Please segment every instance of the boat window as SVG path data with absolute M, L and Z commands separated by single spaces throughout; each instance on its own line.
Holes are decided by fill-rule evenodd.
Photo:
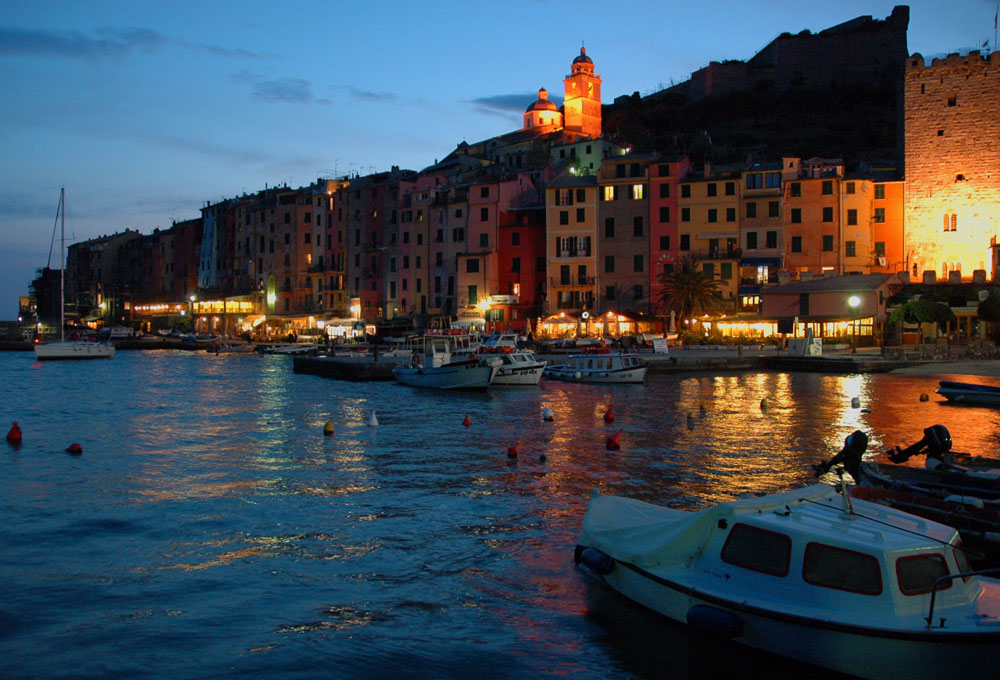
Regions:
M 787 536 L 779 533 L 761 529 L 740 523 L 733 526 L 722 549 L 721 558 L 726 562 L 747 569 L 772 575 L 785 577 L 788 573 L 791 548 L 791 539 Z
M 606 358 L 605 368 L 610 371 L 613 367 L 613 363 L 612 359 L 608 358 L 607 360 Z
M 874 556 L 818 543 L 809 543 L 806 547 L 803 565 L 803 580 L 813 585 L 868 595 L 879 595 L 882 591 L 881 574 L 878 561 Z
M 593 359 L 588 359 L 587 364 L 587 368 L 589 369 L 593 369 Z
M 961 541 L 957 541 L 953 547 L 953 553 L 959 573 L 966 573 L 972 571 L 970 564 L 969 564 L 965 548 Z M 968 581 L 968 577 L 963 577 L 963 581 Z
M 937 578 L 949 574 L 943 555 L 931 553 L 898 558 L 896 568 L 900 591 L 905 595 L 917 595 L 931 592 Z M 951 586 L 950 580 L 939 585 L 938 590 L 944 590 Z

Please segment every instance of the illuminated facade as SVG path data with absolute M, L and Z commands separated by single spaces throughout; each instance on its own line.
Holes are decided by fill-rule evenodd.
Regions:
M 602 135 L 601 77 L 595 73 L 592 59 L 586 55 L 586 49 L 581 47 L 580 54 L 573 61 L 570 74 L 564 79 L 565 93 L 563 112 L 564 135 L 568 138 L 579 137 L 589 137 L 596 140 Z
M 678 265 L 678 199 L 680 179 L 687 176 L 692 170 L 690 160 L 686 157 L 651 163 L 649 170 L 649 282 L 650 300 L 653 313 L 657 312 L 657 302 L 662 297 L 663 287 L 659 280 L 659 275 L 668 271 Z
M 741 176 L 739 170 L 726 167 L 706 167 L 705 176 L 685 179 L 680 182 L 678 240 L 678 254 L 681 260 L 690 262 L 694 267 L 719 283 L 719 290 L 731 310 L 734 306 L 738 287 L 738 272 L 740 256 L 739 241 L 740 225 L 739 220 Z
M 948 280 L 953 277 L 971 278 L 975 270 L 985 270 L 987 277 L 994 278 L 989 244 L 1000 228 L 1000 57 L 995 52 L 986 58 L 974 51 L 965 56 L 954 54 L 926 65 L 922 56 L 917 53 L 907 60 L 904 86 L 905 108 L 906 237 L 905 242 L 907 271 L 918 281 Z

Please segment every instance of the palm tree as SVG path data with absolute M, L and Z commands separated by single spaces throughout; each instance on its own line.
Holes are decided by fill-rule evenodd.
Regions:
M 723 305 L 722 293 L 719 289 L 720 282 L 700 270 L 695 269 L 689 262 L 685 262 L 681 267 L 668 270 L 658 275 L 658 283 L 663 287 L 656 303 L 664 315 L 674 312 L 680 321 L 700 313 L 714 311 Z

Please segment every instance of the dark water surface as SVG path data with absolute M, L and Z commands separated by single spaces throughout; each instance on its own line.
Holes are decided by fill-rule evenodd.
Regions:
M 532 678 L 537 676 L 707 678 L 730 674 L 791 678 L 817 672 L 733 645 L 710 643 L 616 596 L 573 565 L 573 550 L 591 488 L 690 509 L 750 494 L 777 492 L 812 480 L 808 464 L 836 452 L 846 435 L 859 427 L 871 436 L 870 452 L 920 439 L 923 428 L 938 422 L 949 427 L 958 450 L 995 454 L 1000 440 L 1000 410 L 948 406 L 932 393 L 939 377 L 751 373 L 651 376 L 647 385 L 602 387 L 545 382 L 538 388 L 495 388 L 487 394 L 437 394 L 385 383 L 355 384 L 293 374 L 289 357 L 124 351 L 109 361 L 34 364 L 27 353 L 0 354 L 5 431 L 15 419 L 24 431 L 24 445 L 0 453 L 0 677 L 341 677 L 345 678 L 448 677 Z M 605 451 L 606 436 L 623 429 L 622 451 Z M 74 458 L 63 451 L 72 441 L 82 444 L 84 455 Z M 611 402 L 617 419 L 608 426 L 601 417 Z M 512 463 L 505 452 L 516 440 L 521 455 Z M 555 423 L 540 419 L 545 406 L 555 411 Z M 327 420 L 335 424 L 333 437 L 322 435 Z M 374 410 L 380 426 L 367 425 Z

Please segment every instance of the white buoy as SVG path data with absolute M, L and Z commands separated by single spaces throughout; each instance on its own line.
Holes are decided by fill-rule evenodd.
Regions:
M 367 424 L 371 427 L 376 427 L 380 424 L 373 409 L 370 418 Z
M 543 408 L 543 421 L 550 422 L 554 421 L 554 412 L 548 407 Z
M 574 374 L 575 379 L 580 380 L 582 377 L 582 372 L 578 371 Z
M 852 408 L 859 408 L 860 406 L 860 400 L 858 397 L 854 397 L 853 399 L 852 397 L 851 404 Z

